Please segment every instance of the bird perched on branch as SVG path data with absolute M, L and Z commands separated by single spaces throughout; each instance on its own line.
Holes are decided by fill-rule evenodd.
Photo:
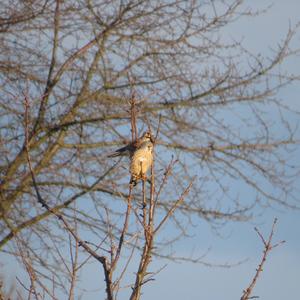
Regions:
M 136 185 L 138 180 L 144 179 L 148 170 L 152 164 L 153 158 L 153 138 L 150 132 L 147 131 L 139 138 L 135 141 L 117 150 L 113 153 L 107 156 L 110 157 L 115 157 L 119 156 L 126 155 L 130 157 L 130 173 L 131 175 L 130 184 Z
M 150 140 L 145 142 L 141 143 L 138 148 L 134 151 L 131 157 L 130 170 L 131 177 L 130 182 L 134 186 L 136 185 L 138 180 L 140 179 L 144 179 L 146 178 L 146 174 L 148 170 L 151 166 L 153 161 L 153 144 Z

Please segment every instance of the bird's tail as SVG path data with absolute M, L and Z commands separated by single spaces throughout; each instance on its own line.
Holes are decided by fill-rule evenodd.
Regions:
M 110 158 L 117 157 L 121 155 L 121 153 L 116 151 L 115 152 L 108 154 L 107 157 Z
M 112 157 L 123 156 L 127 155 L 129 152 L 128 153 L 129 149 L 128 146 L 124 146 L 126 147 L 123 147 L 107 155 L 107 157 L 112 158 Z

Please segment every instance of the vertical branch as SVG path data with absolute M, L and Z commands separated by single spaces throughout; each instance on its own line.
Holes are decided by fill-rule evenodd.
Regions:
M 28 96 L 26 92 L 24 99 L 24 103 L 25 111 L 24 119 L 25 137 L 25 146 L 26 156 L 29 168 L 29 172 L 30 172 L 33 184 L 37 197 L 38 202 L 49 211 L 51 210 L 47 203 L 44 200 L 41 195 L 37 186 L 34 171 L 32 165 L 30 154 L 29 137 L 29 108 L 30 106 Z
M 111 269 L 114 270 L 119 259 L 122 248 L 124 241 L 124 239 L 128 229 L 129 218 L 131 213 L 132 205 L 131 201 L 132 199 L 132 191 L 133 187 L 131 183 L 129 186 L 129 193 L 127 199 L 127 207 L 125 215 L 125 218 L 120 237 L 116 253 L 111 263 Z M 132 142 L 136 141 L 138 135 L 137 135 L 136 114 L 136 103 L 135 94 L 133 91 L 129 104 L 130 102 L 130 110 L 131 124 Z
M 74 256 L 73 254 L 72 245 L 72 241 L 70 235 L 69 237 L 69 243 L 71 260 L 72 268 L 71 277 L 71 281 L 69 291 L 69 295 L 68 300 L 74 300 L 74 293 L 75 285 L 77 277 L 78 263 L 78 254 L 79 246 L 77 241 L 75 239 L 75 245 Z M 74 216 L 75 224 L 75 232 L 77 235 L 77 220 L 76 215 Z M 75 214 L 75 210 L 74 213 Z
M 58 45 L 58 37 L 60 18 L 60 1 L 62 0 L 56 0 L 56 5 L 54 19 L 54 31 L 53 44 L 51 61 L 48 76 L 47 83 L 47 87 L 51 85 L 51 81 L 52 75 L 56 62 L 56 56 Z
M 151 167 L 151 183 L 149 204 L 148 213 L 148 222 L 147 222 L 146 187 L 146 178 L 143 178 L 143 186 L 142 190 L 143 198 L 143 221 L 144 239 L 144 244 L 142 253 L 139 265 L 138 270 L 130 299 L 131 300 L 136 300 L 140 299 L 141 293 L 141 286 L 151 279 L 145 279 L 147 273 L 147 269 L 150 263 L 152 258 L 151 254 L 153 247 L 154 234 L 153 229 L 153 215 L 154 209 L 153 211 L 154 203 L 154 174 L 153 161 Z M 142 165 L 141 168 L 142 171 Z
M 149 203 L 148 220 L 148 230 L 150 233 L 152 237 L 153 235 L 153 228 L 154 210 L 155 204 L 154 202 L 155 186 L 155 182 L 154 163 L 155 155 L 154 148 L 153 149 L 153 160 L 151 166 L 151 176 L 150 195 Z M 155 143 L 154 144 L 155 146 Z
M 266 261 L 267 257 L 271 250 L 272 250 L 276 247 L 285 242 L 286 241 L 281 241 L 277 243 L 274 245 L 272 245 L 272 240 L 274 233 L 275 226 L 277 222 L 277 220 L 275 217 L 272 227 L 271 231 L 269 235 L 268 240 L 265 240 L 265 239 L 256 227 L 255 230 L 261 239 L 264 245 L 264 248 L 262 257 L 261 261 L 256 270 L 256 272 L 251 282 L 247 288 L 243 291 L 243 296 L 242 294 L 241 300 L 248 300 L 255 297 L 251 297 L 252 292 L 262 271 L 263 271 L 263 266 Z
M 130 101 L 130 105 L 131 123 L 131 128 L 132 138 L 132 142 L 136 141 L 138 137 L 137 127 L 136 120 L 137 115 L 136 106 L 135 92 L 133 92 Z
M 77 272 L 78 254 L 79 246 L 77 241 L 75 239 L 75 256 L 73 260 L 72 258 L 72 265 L 71 282 L 69 292 L 69 296 L 68 300 L 74 300 L 74 290 L 77 276 Z M 72 251 L 71 249 L 70 251 Z
M 142 285 L 146 283 L 148 281 L 144 279 L 147 273 L 147 269 L 149 264 L 151 261 L 151 253 L 153 246 L 153 237 L 152 233 L 147 232 L 147 238 L 145 241 L 138 270 L 136 277 L 136 279 L 131 296 L 130 295 L 130 300 L 136 300 L 140 299 L 141 293 L 141 289 Z
M 112 263 L 114 258 L 115 252 L 115 248 L 114 239 L 112 231 L 112 225 L 107 207 L 105 207 L 106 219 L 107 229 L 107 233 L 110 243 L 110 260 Z
M 146 177 L 143 177 L 142 182 L 142 194 L 143 200 L 142 204 L 143 216 L 143 224 L 145 235 L 145 239 L 146 237 L 147 220 L 147 208 L 146 191 Z M 142 163 L 141 164 L 142 166 Z M 142 168 L 141 169 L 142 171 Z
M 111 269 L 114 270 L 119 259 L 122 248 L 124 241 L 125 236 L 127 232 L 128 228 L 129 219 L 131 211 L 132 206 L 131 202 L 132 198 L 132 185 L 129 185 L 129 194 L 127 200 L 127 208 L 125 216 L 124 224 L 122 230 L 119 240 L 118 246 L 115 257 L 114 258 L 111 264 Z
M 46 86 L 43 94 L 42 97 L 39 109 L 39 112 L 34 126 L 33 133 L 35 132 L 37 128 L 43 120 L 45 115 L 46 110 L 46 106 L 49 98 L 49 93 L 52 88 L 53 88 L 54 84 L 52 80 L 52 76 L 54 68 L 56 64 L 56 60 L 58 45 L 58 36 L 60 21 L 60 1 L 62 0 L 56 0 L 56 4 L 54 16 L 54 25 L 53 40 L 52 53 L 51 60 L 49 68 L 48 76 Z
M 124 276 L 133 257 L 133 255 L 135 251 L 138 239 L 138 235 L 137 237 L 136 235 L 134 245 L 131 249 L 131 253 L 130 253 L 126 263 L 123 269 L 120 274 L 118 279 L 114 282 L 113 287 L 115 291 L 115 299 L 117 299 L 117 297 L 120 287 L 120 282 Z

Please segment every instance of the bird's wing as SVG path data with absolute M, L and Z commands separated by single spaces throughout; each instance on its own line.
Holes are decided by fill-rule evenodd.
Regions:
M 129 144 L 123 147 L 118 149 L 112 153 L 107 156 L 108 157 L 116 157 L 118 156 L 127 155 L 131 153 L 135 150 L 135 146 L 131 143 L 132 144 Z

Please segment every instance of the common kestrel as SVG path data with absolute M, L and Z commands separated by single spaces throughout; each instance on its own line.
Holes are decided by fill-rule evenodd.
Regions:
M 107 157 L 115 157 L 124 155 L 128 155 L 130 158 L 130 173 L 131 175 L 130 184 L 136 185 L 139 179 L 145 178 L 147 172 L 152 163 L 153 159 L 153 139 L 151 133 L 147 131 L 139 138 L 135 141 L 117 150 Z

